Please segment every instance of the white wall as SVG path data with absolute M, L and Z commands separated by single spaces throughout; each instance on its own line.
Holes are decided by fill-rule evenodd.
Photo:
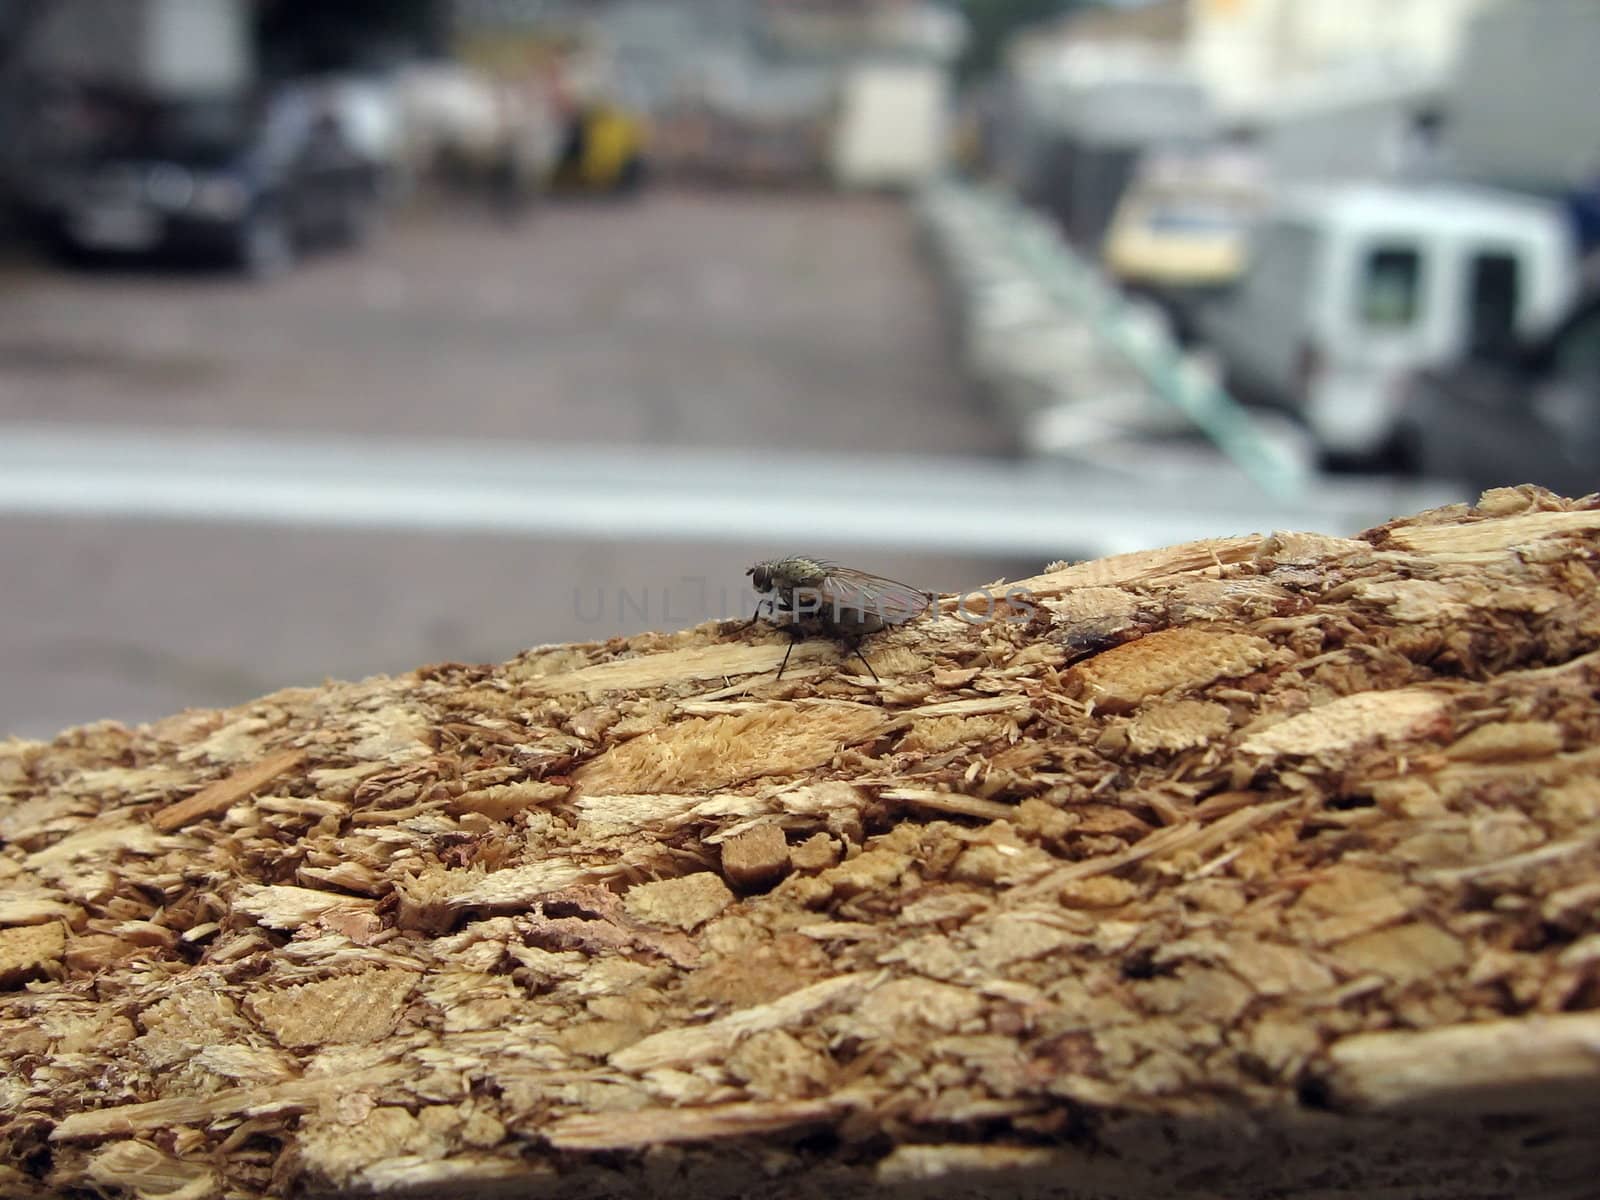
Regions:
M 1434 162 L 1413 131 L 1416 113 L 1437 103 L 1437 90 L 1389 83 L 1381 79 L 1329 80 L 1330 86 L 1312 92 L 1300 91 L 1256 125 L 1257 147 L 1269 176 L 1279 183 L 1296 182 L 1385 179 L 1426 176 Z
M 1284 91 L 1324 73 L 1383 62 L 1422 81 L 1443 81 L 1454 63 L 1468 19 L 1490 5 L 1526 0 L 1190 0 L 1189 60 L 1226 112 L 1246 119 L 1271 109 Z
M 1446 130 L 1446 149 L 1454 168 L 1467 176 L 1509 185 L 1544 189 L 1591 185 L 1600 173 L 1600 110 L 1596 102 L 1596 83 L 1600 70 L 1600 0 L 1509 0 L 1474 21 L 1448 100 L 1451 115 Z

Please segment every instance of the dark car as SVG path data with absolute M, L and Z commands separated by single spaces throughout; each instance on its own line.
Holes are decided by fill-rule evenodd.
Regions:
M 1459 480 L 1477 489 L 1524 483 L 1537 483 L 1563 494 L 1580 497 L 1600 489 L 1600 289 L 1590 291 L 1553 331 L 1538 341 L 1482 355 L 1449 367 L 1419 372 L 1410 378 L 1401 411 L 1401 444 L 1409 464 L 1429 475 Z
M 335 117 L 310 88 L 284 87 L 261 99 L 208 98 L 85 105 L 81 136 L 37 171 L 31 188 L 35 213 L 52 245 L 67 255 L 154 254 L 225 260 L 259 276 L 273 274 L 288 266 L 301 250 L 317 245 L 355 243 L 368 234 L 378 215 L 381 197 L 379 168 L 352 148 Z

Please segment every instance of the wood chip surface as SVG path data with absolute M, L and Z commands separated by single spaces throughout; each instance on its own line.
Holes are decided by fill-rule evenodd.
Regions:
M 1600 497 L 1572 502 L 1524 487 L 1391 523 L 1352 540 L 1280 532 L 1058 567 L 1025 582 L 1037 605 L 1028 621 L 976 623 L 947 600 L 921 621 L 870 639 L 876 683 L 824 641 L 798 646 L 782 682 L 773 677 L 788 640 L 732 621 L 596 644 L 539 647 L 499 666 L 439 665 L 400 677 L 285 691 L 228 711 L 190 711 L 136 730 L 104 722 L 0 751 L 0 1197 L 572 1196 L 1565 1197 L 1592 1196 L 1600 1164 Z

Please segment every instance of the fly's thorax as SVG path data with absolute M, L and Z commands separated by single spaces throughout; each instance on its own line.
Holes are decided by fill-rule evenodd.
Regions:
M 753 565 L 746 573 L 751 579 L 754 590 L 760 595 L 770 597 L 776 612 L 792 612 L 805 605 L 804 597 L 797 601 L 796 593 L 816 592 L 827 580 L 827 565 L 809 559 L 792 557 L 762 561 Z
M 798 576 L 804 576 L 807 582 L 814 584 L 820 582 L 830 571 L 830 565 L 819 560 L 814 560 L 807 558 L 795 558 L 790 560 L 791 569 Z
M 827 580 L 828 566 L 818 561 L 800 557 L 791 557 L 771 561 L 759 565 L 767 569 L 774 587 L 784 591 L 792 591 L 799 588 L 819 588 Z

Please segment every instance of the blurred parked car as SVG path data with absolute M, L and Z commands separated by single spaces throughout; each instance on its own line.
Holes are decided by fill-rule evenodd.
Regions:
M 284 270 L 301 251 L 315 245 L 356 244 L 369 235 L 381 211 L 381 166 L 352 146 L 335 112 L 313 88 L 289 86 L 260 99 L 198 98 L 132 101 L 125 97 L 105 105 L 85 122 L 90 132 L 39 169 L 30 191 L 30 208 L 50 243 L 65 255 L 152 254 L 222 259 L 260 277 Z
M 1150 297 L 1169 313 L 1181 337 L 1192 334 L 1192 309 L 1203 296 L 1237 282 L 1247 260 L 1250 227 L 1265 204 L 1265 191 L 1252 162 L 1242 157 L 1215 153 L 1207 154 L 1157 154 L 1146 159 L 1118 203 L 1102 250 L 1106 268 L 1128 291 Z
M 1557 319 L 1576 291 L 1577 265 L 1567 225 L 1558 207 L 1535 200 L 1466 187 L 1365 185 L 1290 192 L 1261 223 L 1252 239 L 1250 263 L 1237 285 L 1197 312 L 1198 331 L 1223 356 L 1229 388 L 1244 398 L 1286 407 L 1302 416 L 1330 458 L 1357 460 L 1379 458 L 1393 448 L 1399 380 L 1413 369 L 1476 355 L 1493 357 L 1521 337 L 1534 336 Z
M 379 191 L 388 204 L 403 195 L 407 165 L 404 120 L 398 89 L 392 80 L 382 76 L 350 72 L 318 77 L 328 108 L 337 119 L 340 130 L 352 150 L 371 165 Z
M 1458 480 L 1476 489 L 1532 482 L 1575 497 L 1600 490 L 1600 290 L 1594 288 L 1547 337 L 1519 345 L 1496 359 L 1475 358 L 1447 367 L 1418 371 L 1407 383 L 1398 423 L 1402 450 L 1409 463 L 1429 476 Z

